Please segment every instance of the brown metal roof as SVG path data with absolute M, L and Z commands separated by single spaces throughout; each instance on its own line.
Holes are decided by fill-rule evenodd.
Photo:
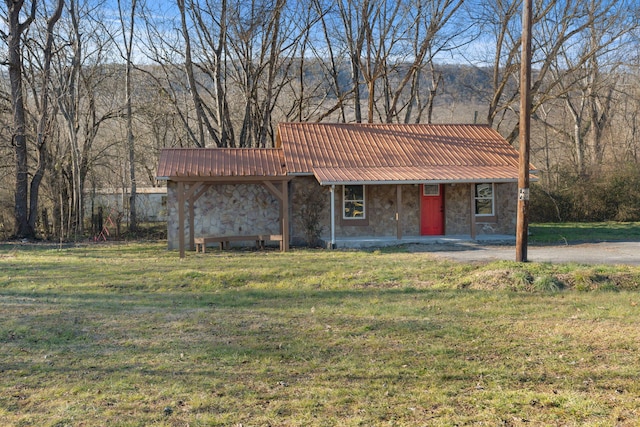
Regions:
M 433 180 L 443 182 L 517 180 L 519 154 L 498 132 L 488 126 L 478 125 L 381 124 L 280 123 L 278 127 L 278 147 L 282 147 L 289 174 L 301 174 L 314 173 L 322 184 L 353 182 L 403 182 Z
M 322 185 L 353 183 L 413 183 L 429 181 L 434 182 L 495 182 L 518 181 L 518 153 L 498 132 L 487 126 L 475 125 L 380 124 L 279 123 L 276 149 L 245 148 L 218 148 L 162 149 L 157 176 L 161 179 L 188 177 L 207 177 L 211 179 L 237 177 L 278 177 L 290 174 L 314 174 Z
M 177 148 L 175 149 L 163 149 L 160 158 L 157 175 L 159 179 L 165 179 L 181 177 L 241 177 L 252 176 L 259 177 L 286 176 L 282 150 L 278 149 L 243 148 Z

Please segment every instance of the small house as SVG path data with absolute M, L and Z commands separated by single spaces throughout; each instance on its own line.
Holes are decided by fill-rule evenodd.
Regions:
M 167 181 L 168 244 L 170 249 L 180 249 L 183 256 L 186 245 L 193 249 L 195 240 L 204 236 L 233 237 L 229 240 L 260 236 L 279 241 L 283 250 L 294 244 L 309 242 L 310 230 L 329 246 L 336 247 L 347 241 L 382 241 L 400 243 L 425 236 L 466 236 L 472 240 L 482 236 L 515 235 L 517 205 L 518 153 L 495 129 L 480 125 L 287 123 L 280 123 L 277 129 L 276 148 L 222 148 L 166 149 L 161 152 L 157 178 Z

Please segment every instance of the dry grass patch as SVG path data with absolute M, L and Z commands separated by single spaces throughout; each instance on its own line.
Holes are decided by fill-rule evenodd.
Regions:
M 0 424 L 57 426 L 142 425 L 183 426 L 239 425 L 264 426 L 386 425 L 409 426 L 493 425 L 634 426 L 640 421 L 640 387 L 637 381 L 640 309 L 636 291 L 603 292 L 593 286 L 588 293 L 571 290 L 551 293 L 528 287 L 545 275 L 568 278 L 624 275 L 638 277 L 635 269 L 503 263 L 464 265 L 440 261 L 426 253 L 297 251 L 290 253 L 231 252 L 189 256 L 183 262 L 157 245 L 124 245 L 53 250 L 0 249 Z

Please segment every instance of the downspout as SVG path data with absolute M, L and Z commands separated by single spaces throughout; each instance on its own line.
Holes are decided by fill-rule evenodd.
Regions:
M 330 203 L 331 205 L 331 244 L 330 248 L 335 250 L 335 185 L 331 185 L 330 191 L 331 197 Z

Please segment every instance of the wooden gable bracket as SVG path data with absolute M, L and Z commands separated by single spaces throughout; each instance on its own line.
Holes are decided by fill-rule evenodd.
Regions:
M 279 190 L 272 182 L 265 180 L 266 181 L 262 181 L 262 183 L 272 195 L 274 195 L 281 203 L 283 200 L 283 191 Z M 287 181 L 283 181 L 281 184 L 282 188 L 283 187 L 285 186 Z

